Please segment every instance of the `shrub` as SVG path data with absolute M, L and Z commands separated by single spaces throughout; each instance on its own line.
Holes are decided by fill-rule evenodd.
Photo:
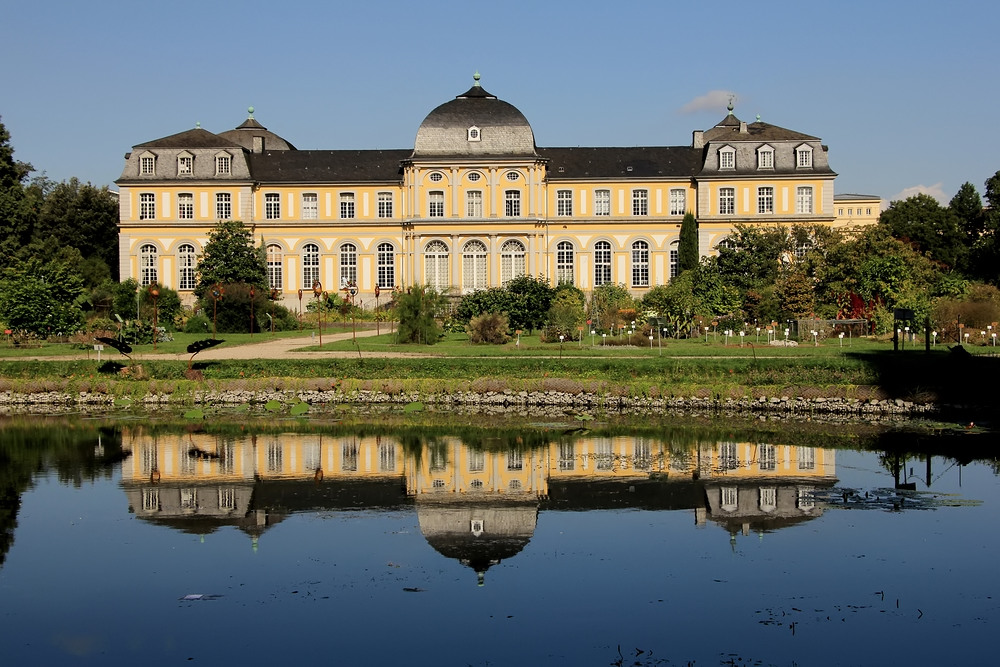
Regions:
M 432 286 L 416 285 L 396 297 L 396 303 L 399 315 L 398 336 L 399 343 L 412 343 L 435 344 L 442 334 L 442 330 L 436 318 L 443 311 L 446 304 L 446 297 L 437 292 Z
M 509 324 L 507 316 L 501 313 L 486 313 L 472 318 L 466 328 L 471 342 L 477 344 L 490 344 L 499 345 L 507 343 L 510 339 L 509 332 Z

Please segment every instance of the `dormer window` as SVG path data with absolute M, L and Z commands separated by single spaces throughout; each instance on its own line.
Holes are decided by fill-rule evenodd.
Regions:
M 810 168 L 813 166 L 812 149 L 809 145 L 804 144 L 796 148 L 796 166 L 799 168 Z
M 480 129 L 476 126 L 468 127 L 467 133 L 467 137 L 468 141 L 473 142 L 477 142 L 481 141 L 481 133 Z
M 232 171 L 232 159 L 230 153 L 220 153 L 215 156 L 216 171 L 216 175 L 231 175 Z
M 763 145 L 757 149 L 757 155 L 758 169 L 774 169 L 774 149 L 768 145 Z
M 177 171 L 178 175 L 193 175 L 193 156 L 189 153 L 185 152 L 178 155 Z
M 147 176 L 155 175 L 155 165 L 156 157 L 154 154 L 147 152 L 140 156 L 139 161 L 139 171 L 140 175 L 149 175 Z
M 735 169 L 735 149 L 731 146 L 726 145 L 719 150 L 719 166 L 720 170 L 731 170 Z

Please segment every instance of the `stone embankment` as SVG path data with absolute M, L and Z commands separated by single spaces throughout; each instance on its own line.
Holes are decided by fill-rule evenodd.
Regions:
M 285 403 L 305 402 L 311 404 L 403 405 L 417 403 L 446 408 L 478 408 L 489 412 L 536 407 L 549 407 L 580 411 L 639 412 L 708 411 L 850 415 L 863 416 L 922 416 L 936 414 L 944 406 L 928 403 L 917 403 L 900 399 L 816 398 L 781 396 L 752 398 L 690 397 L 655 397 L 549 391 L 502 391 L 438 393 L 404 392 L 391 393 L 375 390 L 358 390 L 344 391 L 332 389 L 267 391 L 229 390 L 198 391 L 180 397 L 165 393 L 150 393 L 129 403 L 134 406 L 161 407 L 198 405 L 207 406 L 227 406 L 247 404 L 263 404 L 273 400 Z M 116 398 L 110 394 L 88 392 L 72 393 L 53 391 L 27 394 L 4 391 L 0 393 L 0 405 L 9 408 L 40 406 L 106 407 L 116 404 Z

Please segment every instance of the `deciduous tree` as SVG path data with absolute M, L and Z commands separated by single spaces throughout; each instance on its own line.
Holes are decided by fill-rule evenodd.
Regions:
M 198 264 L 198 282 L 194 291 L 196 296 L 203 297 L 213 285 L 243 284 L 253 286 L 262 292 L 267 289 L 266 274 L 266 261 L 260 248 L 255 247 L 252 232 L 240 221 L 223 221 L 218 223 L 210 235 Z

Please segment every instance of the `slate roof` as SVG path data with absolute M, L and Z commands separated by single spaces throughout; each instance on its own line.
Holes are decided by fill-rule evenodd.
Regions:
M 134 148 L 176 148 L 183 149 L 206 148 L 242 148 L 241 145 L 223 137 L 212 133 L 200 127 L 136 145 Z
M 236 142 L 248 150 L 253 150 L 253 137 L 263 135 L 265 150 L 296 150 L 294 146 L 282 137 L 270 131 L 251 116 L 235 129 L 222 132 L 219 136 Z
M 740 133 L 741 121 L 734 115 L 727 115 L 723 120 L 710 130 L 704 132 L 704 142 L 717 141 L 727 142 L 732 141 L 788 141 L 792 140 L 815 141 L 821 140 L 817 137 L 791 130 L 760 121 L 747 124 L 747 133 Z
M 538 153 L 549 160 L 546 177 L 552 181 L 576 179 L 630 179 L 683 177 L 690 178 L 697 174 L 702 166 L 702 150 L 684 146 L 670 147 L 641 147 L 597 147 L 539 148 Z
M 408 149 L 387 150 L 279 150 L 247 155 L 251 174 L 254 180 L 267 183 L 344 183 L 367 182 L 398 182 L 402 180 L 401 161 L 408 158 L 412 151 Z

